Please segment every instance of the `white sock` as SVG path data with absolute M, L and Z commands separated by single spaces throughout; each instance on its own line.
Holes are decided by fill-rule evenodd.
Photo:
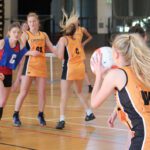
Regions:
M 86 109 L 86 113 L 88 116 L 93 113 L 91 109 Z
M 65 120 L 65 116 L 63 115 L 60 116 L 60 121 L 64 121 Z

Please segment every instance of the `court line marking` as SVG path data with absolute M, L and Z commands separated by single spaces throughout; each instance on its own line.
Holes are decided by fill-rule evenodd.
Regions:
M 114 130 L 118 131 L 127 132 L 128 130 L 127 129 L 119 128 L 112 128 L 104 126 L 100 126 L 92 124 L 90 123 L 92 122 L 85 122 L 85 124 L 81 123 L 71 123 L 67 121 L 66 122 L 67 124 L 74 125 L 87 126 L 85 127 L 91 126 L 95 128 L 103 129 Z M 35 118 L 29 117 L 25 117 L 23 116 L 20 118 L 31 120 L 38 120 Z M 58 121 L 58 118 L 54 118 L 56 119 L 46 119 L 47 122 L 56 122 L 57 119 Z M 79 119 L 80 118 L 84 118 L 82 117 L 68 117 L 67 120 L 78 118 Z M 8 120 L 13 119 L 9 117 L 5 118 L 7 117 L 3 118 L 3 120 Z M 100 116 L 96 118 L 101 118 L 101 116 Z
M 98 139 L 95 137 L 91 137 L 93 138 L 89 137 L 90 136 L 86 137 L 88 136 L 84 137 L 86 136 L 82 137 L 84 136 L 74 135 L 70 136 L 72 135 L 61 134 L 57 134 L 61 132 L 62 133 L 65 131 L 69 131 L 67 130 L 61 130 L 61 131 L 57 129 L 50 128 L 52 132 L 53 131 L 57 131 L 54 133 L 49 133 L 37 130 L 34 130 L 30 128 L 25 127 L 27 128 L 24 127 L 20 128 L 21 127 L 17 128 L 17 130 L 27 131 L 29 132 L 38 133 L 42 134 L 49 135 L 49 134 L 55 136 L 60 136 L 58 137 L 62 136 L 66 138 L 74 138 L 84 140 L 89 140 L 89 139 L 90 138 L 90 140 L 94 140 L 94 141 L 99 142 L 101 141 L 102 142 L 119 144 L 120 145 L 125 145 L 125 143 L 108 140 L 104 139 Z M 17 127 L 9 126 L 10 127 L 6 126 L 8 127 L 4 126 L 0 126 L 3 128 L 15 129 Z
M 0 145 L 3 145 L 11 147 L 15 147 L 23 149 L 32 150 L 38 150 L 36 149 L 35 149 L 23 146 L 11 144 L 2 142 L 0 142 Z
M 26 104 L 21 107 L 38 107 L 38 105 L 30 104 Z M 61 106 L 51 105 L 45 105 L 45 107 L 52 108 L 58 108 Z M 83 106 L 81 105 L 77 105 L 75 106 L 69 105 L 65 108 L 69 107 L 72 108 L 79 108 Z M 112 108 L 112 111 L 115 106 L 114 104 L 114 107 L 103 107 L 99 109 L 107 109 L 111 110 Z M 7 104 L 6 107 L 9 106 L 7 107 L 12 107 L 16 105 L 11 104 Z M 83 108 L 83 110 L 84 110 L 84 109 Z

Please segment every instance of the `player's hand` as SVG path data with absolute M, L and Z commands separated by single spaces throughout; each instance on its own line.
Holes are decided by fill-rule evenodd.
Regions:
M 38 51 L 34 51 L 36 50 L 32 51 L 29 51 L 24 55 L 28 56 L 32 56 L 37 57 L 35 56 L 40 56 L 42 54 Z
M 117 115 L 116 111 L 112 113 L 109 117 L 107 122 L 108 122 L 109 127 L 113 128 L 114 127 L 114 123 L 117 116 Z
M 38 51 L 31 51 L 31 55 L 35 57 L 40 55 L 42 54 Z
M 131 138 L 135 137 L 135 131 L 131 131 L 130 129 Z
M 0 80 L 4 80 L 5 77 L 4 77 L 3 73 L 0 73 Z

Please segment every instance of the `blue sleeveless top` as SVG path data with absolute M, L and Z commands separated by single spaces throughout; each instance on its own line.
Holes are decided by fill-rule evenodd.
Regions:
M 23 49 L 20 49 L 20 45 L 18 42 L 19 46 L 18 44 L 18 49 L 19 50 L 15 51 L 15 48 L 11 48 L 9 43 L 9 39 L 7 38 L 4 39 L 5 42 L 3 50 L 2 58 L 0 60 L 0 66 L 4 66 L 9 68 L 13 70 L 15 70 L 17 66 L 20 62 L 22 58 L 28 50 L 25 46 Z

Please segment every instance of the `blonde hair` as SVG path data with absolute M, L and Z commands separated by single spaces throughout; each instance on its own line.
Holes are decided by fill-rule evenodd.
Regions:
M 67 32 L 66 33 L 70 31 L 70 26 L 74 25 L 78 22 L 78 18 L 79 16 L 75 13 L 74 9 L 71 13 L 69 17 L 63 8 L 62 10 L 63 14 L 63 18 L 60 22 L 60 26 L 63 32 Z
M 30 12 L 27 16 L 27 21 L 29 17 L 34 17 L 38 20 L 39 20 L 39 16 L 34 12 Z
M 147 46 L 146 43 L 142 37 L 139 36 L 141 35 L 135 34 L 121 34 L 123 35 L 118 35 L 113 42 L 113 47 L 118 50 L 119 50 L 121 54 L 124 58 L 127 63 L 128 61 L 131 66 L 137 77 L 142 83 L 148 87 L 150 87 L 150 72 L 149 74 L 150 66 L 150 50 Z
M 34 12 L 30 12 L 27 16 L 27 20 L 28 22 L 28 18 L 33 17 L 37 19 L 38 23 L 38 30 L 40 27 L 40 23 L 39 16 Z

